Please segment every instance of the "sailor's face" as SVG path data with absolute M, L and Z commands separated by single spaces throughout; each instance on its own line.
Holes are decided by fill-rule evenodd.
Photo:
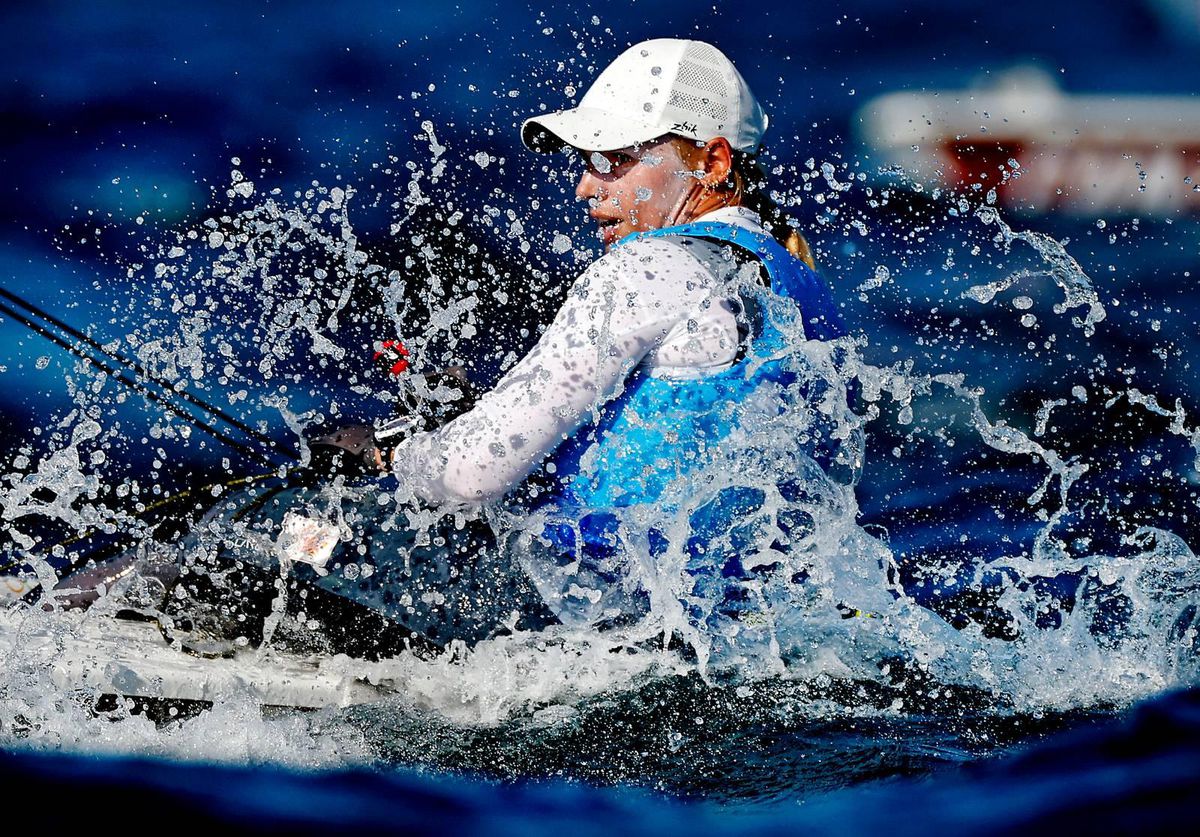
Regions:
M 643 144 L 611 152 L 579 152 L 586 167 L 576 189 L 577 198 L 588 201 L 589 213 L 599 226 L 598 236 L 608 249 L 629 234 L 677 224 L 680 211 L 699 184 L 695 174 L 681 157 L 676 144 L 669 137 Z

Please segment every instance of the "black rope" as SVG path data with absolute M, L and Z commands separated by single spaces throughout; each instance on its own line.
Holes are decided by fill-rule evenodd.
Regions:
M 140 393 L 203 432 L 245 455 L 272 467 L 278 465 L 261 451 L 231 439 L 227 435 L 173 404 L 168 398 L 152 389 L 136 378 L 126 377 L 125 370 L 84 353 L 77 345 L 72 344 L 50 330 L 43 324 L 36 322 L 0 301 L 0 311 L 66 350 L 95 364 L 120 383 Z M 249 427 L 250 434 L 267 444 L 277 454 L 285 457 L 290 462 L 295 461 L 295 455 L 283 449 L 273 440 Z M 238 429 L 244 429 L 243 424 L 193 397 L 188 400 L 211 411 Z M 79 335 L 84 342 L 97 348 L 106 359 L 140 368 L 121 358 L 115 358 L 87 336 Z M 78 333 L 49 316 L 26 304 L 31 312 L 41 316 L 73 336 Z M 23 301 L 1 288 L 0 295 L 7 299 L 14 299 L 20 305 Z M 145 375 L 157 383 L 164 385 L 152 376 Z
M 271 447 L 289 459 L 296 459 L 295 454 L 283 448 L 273 439 L 209 403 L 185 390 L 178 390 L 161 380 L 137 362 L 113 353 L 84 333 L 31 303 L 22 299 L 11 291 L 0 287 L 0 296 L 51 324 L 112 360 L 127 368 L 132 368 L 140 377 L 148 378 L 191 404 L 216 416 L 231 426 L 236 427 L 251 438 Z

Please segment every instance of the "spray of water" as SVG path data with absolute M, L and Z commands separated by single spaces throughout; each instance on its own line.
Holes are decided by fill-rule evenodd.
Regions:
M 714 682 L 829 677 L 885 682 L 895 664 L 915 666 L 938 682 L 982 689 L 1006 705 L 1025 709 L 1119 703 L 1197 678 L 1198 561 L 1183 540 L 1162 528 L 1140 527 L 1121 555 L 1081 554 L 1065 547 L 1057 532 L 1083 501 L 1076 490 L 1091 464 L 1058 452 L 1043 438 L 1053 409 L 1067 405 L 1067 397 L 1043 402 L 1032 435 L 987 414 L 983 389 L 961 372 L 919 373 L 911 362 L 869 363 L 870 336 L 825 343 L 805 340 L 786 304 L 775 302 L 769 312 L 790 339 L 780 357 L 797 376 L 787 391 L 763 392 L 747 406 L 747 418 L 698 473 L 670 485 L 661 505 L 623 510 L 617 519 L 622 553 L 606 571 L 621 578 L 619 590 L 598 589 L 580 565 L 547 566 L 534 547 L 544 520 L 503 507 L 480 510 L 541 587 L 575 591 L 582 610 L 574 623 L 536 632 L 518 630 L 431 658 L 412 652 L 374 663 L 341 659 L 336 666 L 397 695 L 396 700 L 462 723 L 486 724 L 688 670 Z M 204 389 L 264 429 L 282 420 L 308 462 L 307 430 L 346 416 L 349 407 L 326 398 L 309 374 L 346 363 L 347 390 L 383 411 L 397 398 L 351 369 L 341 335 L 357 321 L 353 300 L 366 287 L 415 354 L 454 360 L 456 341 L 474 336 L 482 294 L 477 277 L 454 275 L 417 222 L 438 203 L 422 187 L 435 188 L 457 155 L 484 167 L 477 154 L 443 146 L 427 121 L 428 161 L 408 164 L 391 231 L 414 244 L 402 271 L 382 268 L 362 248 L 350 219 L 356 191 L 346 186 L 265 192 L 234 164 L 227 198 L 238 206 L 178 234 L 129 269 L 153 274 L 141 322 L 130 322 L 124 343 L 155 376 L 178 388 Z M 951 404 L 982 447 L 1025 459 L 1041 471 L 1041 483 L 1026 501 L 1031 508 L 1051 504 L 1029 550 L 973 567 L 973 583 L 1004 570 L 994 600 L 1008 622 L 1008 638 L 989 635 L 976 623 L 956 630 L 905 592 L 887 538 L 860 527 L 855 488 L 874 426 L 888 418 L 937 444 L 946 439 L 914 420 L 923 403 Z M 72 687 L 68 677 L 79 620 L 102 621 L 113 608 L 97 607 L 84 616 L 59 611 L 10 605 L 0 691 L 0 736 L 48 746 L 310 764 L 366 759 L 365 746 L 347 731 L 317 736 L 290 717 L 266 717 L 246 694 L 223 694 L 203 718 L 157 727 L 124 705 L 97 713 L 97 689 Z M 7 589 L 16 596 L 37 583 L 49 589 L 57 577 L 36 538 L 21 531 L 25 521 L 48 517 L 79 533 L 98 527 L 140 535 L 137 515 L 116 510 L 131 496 L 144 508 L 174 459 L 167 446 L 190 441 L 188 426 L 165 414 L 149 430 L 157 451 L 147 479 L 112 481 L 106 477 L 105 446 L 121 433 L 110 408 L 119 397 L 114 384 L 84 365 L 71 373 L 76 410 L 61 418 L 44 451 L 24 451 L 3 476 L 0 511 L 14 536 Z M 1012 230 L 990 200 L 973 210 L 967 198 L 949 197 L 954 216 L 974 219 L 1001 254 L 1026 244 L 1036 264 L 964 291 L 963 298 L 987 306 L 1013 287 L 1051 282 L 1063 296 L 1053 309 L 1091 336 L 1107 316 L 1090 280 L 1061 243 L 1041 233 Z M 851 189 L 864 188 L 874 208 L 888 200 L 845 164 L 810 162 L 791 174 L 798 187 L 778 195 L 782 203 L 833 206 Z M 277 554 L 277 541 L 249 523 L 195 533 L 185 543 L 193 558 L 230 545 Z M 472 217 L 524 254 L 542 244 L 494 194 Z M 734 497 L 745 504 L 699 557 L 687 547 L 695 514 Z M 340 510 L 363 502 L 363 491 L 335 481 L 314 512 L 346 539 L 356 531 Z M 375 503 L 387 526 L 430 530 L 439 515 L 412 510 L 402 488 Z M 1049 629 L 1042 618 L 1053 605 L 1031 578 L 1081 577 L 1073 606 Z M 1163 408 L 1154 395 L 1129 389 L 1127 403 L 1170 420 L 1169 431 L 1200 447 L 1182 406 Z M 866 297 L 887 287 L 903 265 L 878 265 L 857 290 Z M 642 603 L 619 628 L 593 629 L 617 599 Z M 817 224 L 845 226 L 846 236 L 867 234 L 866 220 L 826 211 Z M 547 250 L 567 255 L 573 238 L 551 230 Z M 466 209 L 444 215 L 446 236 L 454 236 Z M 744 277 L 733 277 L 727 294 L 749 293 Z M 277 599 L 264 647 L 283 613 Z M 710 572 L 735 557 L 738 573 Z M 43 637 L 32 650 L 21 638 Z M 70 546 L 51 556 L 71 558 Z

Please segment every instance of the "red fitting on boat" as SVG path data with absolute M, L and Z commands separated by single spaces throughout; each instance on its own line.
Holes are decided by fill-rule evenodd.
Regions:
M 374 353 L 373 359 L 377 364 L 388 367 L 388 374 L 398 375 L 407 370 L 409 363 L 408 358 L 410 354 L 400 340 L 384 340 L 380 350 Z

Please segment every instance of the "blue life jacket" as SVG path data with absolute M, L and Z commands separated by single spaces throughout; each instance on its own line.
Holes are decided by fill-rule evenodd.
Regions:
M 551 460 L 558 485 L 556 501 L 564 511 L 578 510 L 582 513 L 656 502 L 670 483 L 703 464 L 707 447 L 719 444 L 739 423 L 739 404 L 767 381 L 786 386 L 794 377 L 779 357 L 788 339 L 752 300 L 746 300 L 750 330 L 744 355 L 729 368 L 694 379 L 665 379 L 639 369 L 626 381 L 622 393 L 604 406 L 598 421 L 562 444 Z M 844 329 L 826 285 L 811 269 L 771 237 L 726 223 L 698 222 L 630 235 L 623 240 L 673 236 L 704 238 L 732 244 L 759 260 L 768 272 L 771 292 L 795 302 L 807 338 L 827 340 L 844 335 Z
M 799 373 L 788 344 L 796 338 L 798 318 L 808 339 L 832 340 L 845 333 L 828 289 L 812 270 L 773 239 L 730 224 L 700 222 L 638 234 L 638 238 L 675 236 L 708 239 L 732 245 L 763 264 L 771 286 L 741 290 L 742 312 L 738 324 L 746 327 L 742 354 L 729 368 L 694 379 L 660 379 L 639 368 L 625 382 L 622 392 L 602 407 L 598 420 L 563 443 L 546 465 L 554 486 L 534 501 L 548 515 L 541 540 L 545 547 L 527 568 L 552 610 L 566 622 L 619 619 L 646 612 L 648 592 L 624 584 L 630 550 L 656 560 L 672 543 L 656 521 L 667 521 L 682 508 L 691 506 L 689 476 L 700 473 L 753 409 L 755 416 L 776 396 L 781 414 L 796 397 L 812 397 L 808 380 L 795 387 Z M 754 522 L 766 496 L 759 487 L 728 485 L 688 512 L 685 572 L 694 579 L 687 617 L 698 624 L 739 618 L 740 611 L 755 608 L 742 581 L 773 570 L 768 565 L 743 566 L 742 559 L 756 536 Z M 806 475 L 794 466 L 776 487 L 788 503 L 805 490 Z M 640 505 L 652 509 L 647 527 L 623 528 L 620 521 Z M 789 513 L 778 520 L 786 540 L 805 520 Z M 813 449 L 811 460 L 823 469 L 828 465 L 822 452 Z

